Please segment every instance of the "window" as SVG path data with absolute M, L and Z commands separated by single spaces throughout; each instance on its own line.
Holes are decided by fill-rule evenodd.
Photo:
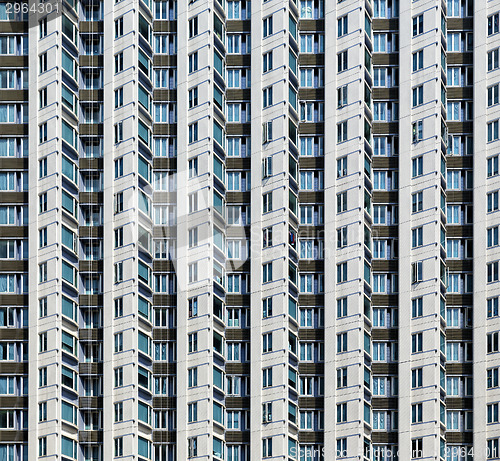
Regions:
M 47 297 L 45 297 L 40 299 L 39 300 L 39 315 L 41 318 L 47 316 L 47 305 L 48 305 L 47 301 Z M 66 298 L 63 298 L 63 306 L 64 304 L 64 299 Z
M 263 265 L 263 283 L 266 283 L 272 281 L 272 262 L 264 264 Z
M 493 368 L 487 370 L 487 387 L 488 389 L 498 387 L 499 385 L 499 368 Z
M 337 143 L 341 143 L 347 141 L 347 120 L 337 124 Z
M 416 298 L 412 299 L 412 316 L 413 318 L 420 317 L 423 315 L 423 297 L 418 297 L 420 298 Z
M 337 88 L 337 101 L 338 103 L 337 108 L 341 108 L 346 106 L 348 102 L 348 85 L 344 85 L 341 87 Z
M 495 84 L 495 85 L 488 87 L 488 107 L 495 105 L 499 103 L 499 92 L 500 84 Z
M 197 192 L 193 192 L 195 193 L 188 194 L 188 209 L 189 213 L 194 213 L 194 212 L 198 211 L 198 194 Z
M 272 156 L 267 156 L 269 157 L 264 158 L 262 162 L 262 178 L 264 179 L 272 176 L 273 175 L 272 168 L 272 160 L 273 160 Z
M 192 437 L 188 438 L 188 458 L 198 457 L 197 444 L 197 437 Z
M 273 34 L 273 19 L 271 15 L 263 20 L 263 37 L 265 38 Z
M 496 227 L 488 228 L 487 231 L 487 247 L 490 248 L 498 245 L 499 243 L 499 226 L 494 226 Z
M 347 211 L 347 191 L 344 191 L 337 194 L 337 213 L 341 213 L 342 212 Z
M 417 283 L 422 281 L 423 279 L 423 264 L 422 260 L 417 262 L 413 262 L 411 266 L 412 274 L 412 283 Z
M 337 404 L 337 423 L 340 423 L 347 422 L 347 403 L 339 403 L 341 404 Z
M 345 297 L 337 299 L 337 317 L 339 318 L 347 316 L 347 297 Z
M 197 421 L 197 402 L 193 402 L 195 403 L 189 403 L 188 406 L 188 423 L 195 422 Z
M 39 195 L 39 213 L 43 213 L 47 211 L 47 194 L 46 192 Z
M 47 437 L 45 436 L 38 438 L 39 442 L 39 457 L 42 457 L 47 456 Z
M 349 51 L 345 50 L 337 54 L 337 71 L 340 72 L 347 70 L 348 66 L 348 52 Z
M 188 313 L 189 318 L 196 317 L 198 314 L 198 297 L 188 298 L 188 309 L 189 315 Z
M 198 122 L 197 122 L 190 124 L 188 129 L 189 135 L 189 143 L 197 142 L 198 140 Z
M 499 352 L 499 335 L 498 331 L 493 333 L 487 334 L 487 353 L 492 353 Z
M 114 314 L 115 318 L 117 318 L 123 316 L 123 299 L 121 296 L 120 298 L 116 298 L 114 301 Z
M 423 13 L 419 15 L 414 17 L 412 23 L 413 21 L 413 36 L 416 36 L 423 33 Z
M 499 68 L 499 50 L 498 48 L 491 51 L 489 51 L 487 56 L 488 60 L 488 71 L 490 71 L 495 70 Z
M 123 36 L 123 17 L 119 18 L 120 19 L 115 20 L 115 38 L 119 38 L 119 37 Z
M 263 195 L 263 213 L 266 213 L 272 211 L 272 192 L 270 192 Z
M 337 388 L 347 387 L 347 371 L 348 371 L 347 367 L 342 367 L 344 368 L 338 368 L 337 371 Z
M 415 388 L 422 387 L 423 383 L 423 368 L 412 369 L 412 388 Z
M 114 68 L 115 74 L 123 71 L 123 52 L 119 52 L 121 53 L 117 53 L 114 57 Z
M 342 262 L 344 263 L 337 264 L 337 283 L 347 282 L 347 262 Z
M 273 91 L 272 86 L 264 89 L 263 90 L 263 107 L 266 108 L 273 105 Z
M 122 457 L 123 455 L 123 437 L 116 437 L 114 440 L 114 456 L 117 457 Z
M 47 86 L 39 91 L 39 105 L 40 109 L 46 107 L 47 105 Z
M 499 421 L 499 404 L 497 403 L 493 403 L 495 404 L 491 404 L 487 405 L 487 423 L 498 423 Z
M 115 195 L 115 214 L 120 213 L 123 211 L 123 192 L 120 192 Z
M 414 158 L 412 160 L 412 177 L 416 177 L 422 175 L 423 173 L 423 158 L 424 157 L 421 156 Z
M 313 53 L 315 54 L 324 52 L 324 34 L 300 34 L 300 53 Z
M 188 387 L 196 387 L 197 385 L 197 368 L 195 367 L 193 368 L 189 368 L 188 371 Z
M 197 246 L 198 244 L 198 229 L 199 228 L 195 227 L 188 230 L 188 236 L 189 248 L 192 248 Z
M 74 390 L 76 390 L 77 381 L 76 378 L 76 373 L 71 369 L 65 366 L 62 366 L 61 373 L 62 371 L 62 377 L 61 381 L 63 385 L 70 388 Z
M 417 458 L 422 458 L 423 456 L 423 441 L 422 437 L 417 439 L 412 439 L 412 448 L 411 455 L 412 459 Z
M 338 37 L 340 37 L 347 34 L 348 30 L 348 15 L 344 15 L 346 16 L 340 17 L 337 21 Z
M 197 352 L 197 333 L 190 333 L 192 334 L 188 334 L 188 353 Z
M 416 193 L 412 194 L 412 213 L 414 213 L 419 212 L 423 210 L 423 192 L 421 191 Z
M 115 144 L 119 143 L 123 141 L 123 122 L 119 122 L 114 125 L 114 140 Z
M 47 281 L 47 262 L 46 262 L 39 264 L 39 282 L 42 283 Z
M 337 178 L 339 178 L 347 175 L 347 156 L 337 159 Z
M 46 72 L 47 70 L 47 51 L 39 56 L 39 68 L 40 68 L 39 72 L 40 74 Z
M 123 88 L 118 88 L 120 89 L 115 90 L 115 108 L 118 108 L 123 106 Z
M 39 125 L 39 142 L 40 144 L 46 142 L 48 138 L 47 125 L 47 123 L 42 123 L 44 124 Z
M 412 89 L 412 103 L 413 107 L 419 106 L 419 105 L 423 104 L 423 84 Z
M 195 52 L 190 54 L 188 59 L 189 69 L 189 73 L 196 72 L 198 69 L 198 52 Z
M 268 438 L 263 438 L 262 443 L 263 456 L 264 458 L 273 456 L 272 447 L 272 437 L 266 437 Z
M 119 402 L 114 404 L 114 422 L 122 422 L 123 420 L 123 402 Z
M 272 297 L 268 297 L 263 299 L 263 318 L 267 318 L 272 316 Z
M 268 227 L 268 228 L 263 229 L 263 248 L 267 248 L 272 246 L 272 227 Z
M 487 264 L 487 281 L 488 283 L 497 282 L 499 279 L 499 263 L 500 262 L 496 261 L 495 262 Z
M 189 20 L 189 38 L 193 38 L 194 36 L 198 35 L 198 16 L 195 17 L 190 19 Z
M 347 226 L 343 226 L 343 227 L 337 229 L 337 248 L 343 248 L 347 246 Z
M 499 191 L 495 191 L 487 194 L 487 211 L 490 212 L 498 211 L 499 207 Z
M 115 179 L 120 177 L 123 176 L 123 157 L 119 157 L 121 158 L 116 159 L 114 164 L 115 168 Z
M 123 385 L 123 367 L 119 367 L 114 369 L 114 387 L 122 387 Z
M 272 119 L 271 121 L 265 122 L 262 125 L 262 143 L 264 144 L 272 140 L 273 135 L 272 128 Z M 229 144 L 228 148 L 233 149 L 234 146 L 231 144 Z
M 43 247 L 47 246 L 47 227 L 45 227 L 39 230 L 39 248 L 43 248 Z
M 495 141 L 499 139 L 499 122 L 500 121 L 496 120 L 492 122 L 489 122 L 487 125 L 488 142 L 490 142 Z
M 423 69 L 423 57 L 424 51 L 420 50 L 412 54 L 413 70 L 414 72 Z
M 341 439 L 337 439 L 336 450 L 336 457 L 339 458 L 347 457 L 347 438 L 339 438 Z
M 271 352 L 272 350 L 272 333 L 266 333 L 265 335 L 264 333 L 262 339 L 263 343 L 263 353 Z
M 114 244 L 115 248 L 117 248 L 123 246 L 123 227 L 120 227 L 114 230 Z
M 47 17 L 43 17 L 39 22 L 39 38 L 41 39 L 47 36 Z
M 264 423 L 271 422 L 272 420 L 272 402 L 268 402 L 263 404 L 262 405 L 262 422 Z
M 488 17 L 488 36 L 495 34 L 499 32 L 499 19 L 500 13 L 496 13 Z
M 273 55 L 272 51 L 268 52 L 263 55 L 263 72 L 265 73 L 273 69 Z
M 188 161 L 189 177 L 190 178 L 196 177 L 198 174 L 198 159 L 196 156 Z
M 343 332 L 345 333 L 341 333 L 337 334 L 337 353 L 346 352 L 347 350 L 347 332 Z
M 39 369 L 39 387 L 43 387 L 47 386 L 47 367 L 43 367 Z
M 192 108 L 198 105 L 198 87 L 196 87 L 191 89 L 190 89 L 188 94 L 189 108 Z
M 263 371 L 263 388 L 270 387 L 272 387 L 272 367 L 268 367 L 270 368 L 264 368 Z
M 47 402 L 40 402 L 38 406 L 39 410 L 39 414 L 38 421 L 41 422 L 47 421 Z
M 189 283 L 193 283 L 198 281 L 198 263 L 196 262 L 188 265 L 188 281 Z
M 116 333 L 114 336 L 114 351 L 115 353 L 122 352 L 123 350 L 123 334 L 121 331 L 120 333 Z
M 418 120 L 420 121 L 413 122 L 412 125 L 412 139 L 413 143 L 417 143 L 423 139 L 423 120 Z
M 417 353 L 422 352 L 423 348 L 423 333 L 414 333 L 416 334 L 412 334 L 411 339 L 412 349 L 412 353 Z
M 423 414 L 422 416 L 423 410 L 423 406 L 422 402 L 417 404 L 413 404 L 411 408 L 412 408 L 412 423 L 420 423 L 422 422 Z
M 416 228 L 412 229 L 412 248 L 414 248 L 419 247 L 423 245 L 423 227 L 421 226 Z

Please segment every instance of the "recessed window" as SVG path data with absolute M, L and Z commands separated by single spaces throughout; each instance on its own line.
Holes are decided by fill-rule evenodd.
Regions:
M 189 22 L 188 26 L 189 28 L 189 38 L 193 38 L 194 36 L 198 35 L 198 16 L 195 17 L 190 19 Z
M 414 72 L 422 69 L 423 67 L 423 59 L 424 51 L 420 50 L 412 54 L 413 70 Z
M 263 20 L 263 37 L 265 38 L 273 34 L 273 18 L 271 15 Z
M 119 38 L 119 37 L 123 36 L 123 17 L 120 18 L 116 20 L 115 21 L 115 38 Z
M 273 55 L 272 51 L 268 52 L 263 55 L 263 71 L 264 73 L 269 71 L 273 69 Z
M 413 36 L 416 36 L 423 33 L 423 14 L 417 15 L 419 16 L 414 17 L 412 23 L 413 23 L 413 27 L 412 32 L 413 32 Z

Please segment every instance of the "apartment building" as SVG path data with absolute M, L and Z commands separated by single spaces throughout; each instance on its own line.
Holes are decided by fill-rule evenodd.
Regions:
M 499 175 L 500 2 L 365 0 L 53 0 L 41 3 L 36 11 L 0 1 L 0 460 L 16 461 L 32 459 L 94 461 L 122 459 L 165 461 L 195 459 L 227 461 L 354 459 L 380 461 L 427 459 L 454 461 L 500 458 Z

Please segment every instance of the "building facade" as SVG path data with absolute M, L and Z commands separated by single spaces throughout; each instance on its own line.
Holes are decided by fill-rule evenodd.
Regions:
M 308 461 L 351 459 L 382 461 L 421 459 L 464 461 L 500 458 L 499 227 L 500 1 L 463 0 L 403 2 L 396 0 L 52 0 L 27 13 L 1 0 L 0 13 L 0 460 L 16 461 L 32 459 L 94 461 L 117 459 L 167 461 L 191 459 L 241 461 L 268 459 Z

